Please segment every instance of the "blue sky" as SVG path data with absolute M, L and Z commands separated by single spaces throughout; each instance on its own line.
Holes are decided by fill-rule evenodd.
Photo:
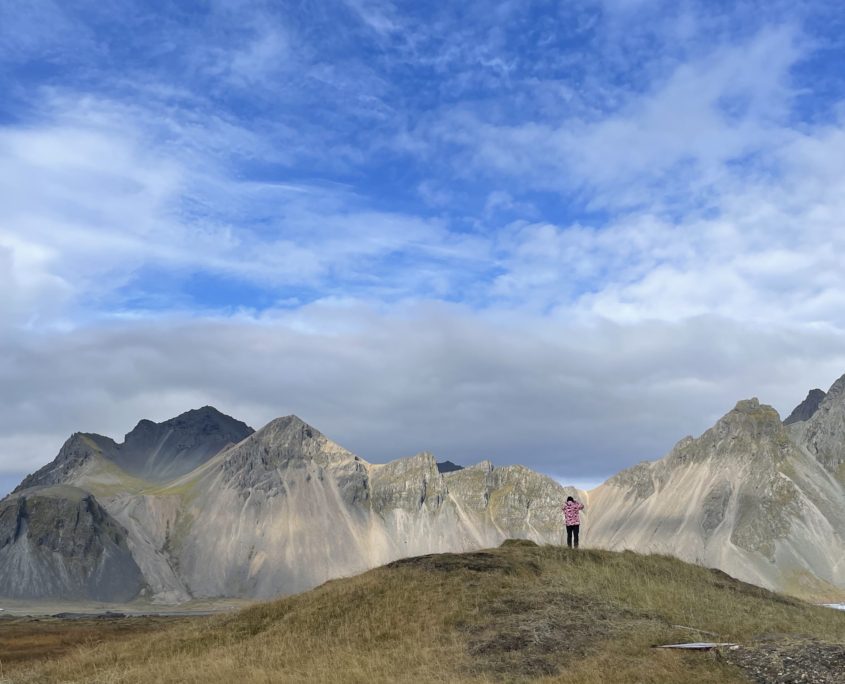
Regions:
M 596 481 L 643 458 L 658 458 L 686 433 L 698 434 L 742 397 L 756 395 L 786 412 L 813 386 L 826 387 L 845 371 L 845 133 L 844 10 L 834 2 L 661 2 L 649 0 L 444 3 L 345 0 L 337 2 L 7 2 L 0 4 L 0 347 L 0 471 L 13 479 L 52 458 L 67 434 L 78 429 L 122 435 L 141 417 L 161 419 L 209 402 L 254 424 L 292 411 L 372 461 L 427 449 L 458 462 L 521 462 L 568 481 Z

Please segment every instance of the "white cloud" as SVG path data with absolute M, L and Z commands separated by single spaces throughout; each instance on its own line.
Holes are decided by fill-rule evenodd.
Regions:
M 425 289 L 448 290 L 455 261 L 471 266 L 484 257 L 485 246 L 471 236 L 451 236 L 443 221 L 369 208 L 367 200 L 339 185 L 262 183 L 238 178 L 227 162 L 227 153 L 255 144 L 246 131 L 212 120 L 202 125 L 171 122 L 163 132 L 157 121 L 161 112 L 87 98 L 72 106 L 66 97 L 54 95 L 42 125 L 0 128 L 0 259 L 7 267 L 1 276 L 7 289 L 3 310 L 18 313 L 17 321 L 40 318 L 44 324 L 62 314 L 68 321 L 103 302 L 120 305 L 118 291 L 145 267 L 184 273 L 201 272 L 231 277 L 265 286 L 345 287 L 399 296 Z M 381 261 L 403 254 L 415 254 L 417 269 L 403 272 Z
M 845 209 L 842 176 L 830 175 L 826 167 L 816 171 L 795 160 L 803 158 L 803 142 L 782 152 L 783 177 L 770 182 L 736 188 L 722 194 L 719 214 L 710 219 L 695 214 L 673 221 L 647 213 L 625 215 L 600 228 L 579 226 L 559 227 L 548 224 L 514 224 L 499 248 L 504 272 L 495 281 L 495 292 L 509 302 L 529 302 L 542 309 L 550 306 L 620 322 L 636 322 L 650 319 L 680 322 L 691 317 L 711 314 L 763 324 L 828 324 L 845 330 L 845 275 L 840 258 L 845 245 Z M 833 157 L 839 158 L 832 140 L 827 148 Z
M 0 471 L 29 471 L 53 458 L 64 438 L 75 430 L 95 431 L 119 437 L 143 417 L 160 420 L 208 402 L 257 426 L 278 415 L 297 413 L 336 440 L 376 462 L 430 448 L 442 458 L 467 463 L 490 457 L 499 463 L 520 462 L 557 476 L 595 480 L 643 458 L 660 456 L 685 433 L 700 433 L 739 399 L 754 394 L 786 413 L 814 385 L 828 386 L 845 368 L 845 334 L 840 330 L 746 324 L 719 317 L 704 317 L 672 323 L 643 322 L 621 325 L 599 320 L 575 321 L 563 315 L 542 318 L 523 312 L 478 312 L 437 303 L 405 303 L 387 307 L 379 303 L 326 301 L 295 310 L 223 319 L 151 319 L 92 326 L 74 331 L 3 336 L 1 358 L 15 360 L 0 365 L 0 384 L 17 389 L 0 397 Z

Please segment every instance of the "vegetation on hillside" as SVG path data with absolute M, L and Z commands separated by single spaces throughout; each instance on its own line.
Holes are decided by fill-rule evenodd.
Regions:
M 310 592 L 250 607 L 238 613 L 176 624 L 155 633 L 81 647 L 75 652 L 34 665 L 4 667 L 0 681 L 29 682 L 361 682 L 411 682 L 576 681 L 580 684 L 612 682 L 746 682 L 744 671 L 717 653 L 681 653 L 650 648 L 655 644 L 692 641 L 731 641 L 749 645 L 746 655 L 753 655 L 754 640 L 766 635 L 769 642 L 794 634 L 824 645 L 833 660 L 845 655 L 845 613 L 813 606 L 734 580 L 723 573 L 690 565 L 669 557 L 537 546 L 530 542 L 510 541 L 497 549 L 461 554 L 441 554 L 401 560 L 352 578 L 331 581 Z

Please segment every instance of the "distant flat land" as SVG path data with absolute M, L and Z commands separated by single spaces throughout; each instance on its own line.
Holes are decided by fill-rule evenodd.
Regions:
M 0 614 L 0 682 L 5 681 L 4 676 L 10 666 L 58 657 L 82 646 L 91 646 L 112 640 L 158 630 L 163 626 L 203 618 L 199 617 L 163 617 L 159 616 L 109 617 L 80 616 L 72 619 L 43 616 L 14 616 Z
M 0 613 L 0 684 L 4 684 L 9 670 L 26 663 L 53 659 L 81 647 L 89 647 L 106 642 L 160 630 L 164 627 L 201 620 L 208 616 L 227 612 L 250 604 L 244 601 L 194 602 L 180 606 L 166 606 L 146 604 L 113 605 L 109 604 L 3 601 Z
M 173 617 L 207 615 L 228 612 L 253 605 L 255 601 L 239 599 L 195 600 L 179 604 L 158 604 L 139 601 L 123 604 L 95 602 L 29 601 L 0 599 L 0 618 L 16 617 L 85 616 L 98 616 L 119 613 L 132 617 L 150 616 Z

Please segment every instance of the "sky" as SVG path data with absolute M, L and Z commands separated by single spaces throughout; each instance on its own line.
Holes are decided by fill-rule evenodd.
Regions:
M 589 486 L 640 460 L 660 458 L 685 434 L 699 435 L 742 398 L 756 396 L 785 415 L 814 387 L 828 388 L 845 370 L 845 11 L 839 2 L 599 0 L 483 2 L 344 0 L 166 2 L 1 0 L 0 25 L 0 493 L 51 459 L 71 432 L 87 430 L 120 438 L 142 418 L 162 420 L 207 404 L 257 426 L 292 412 L 367 460 L 381 462 L 426 450 L 457 463 L 521 463 L 568 483 Z

